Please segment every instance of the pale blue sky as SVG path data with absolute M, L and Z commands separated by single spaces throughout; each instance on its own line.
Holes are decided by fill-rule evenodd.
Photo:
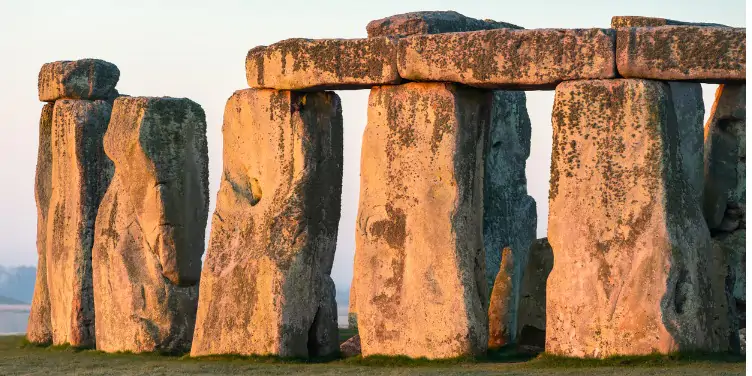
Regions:
M 454 10 L 468 16 L 510 22 L 528 28 L 567 28 L 608 27 L 613 15 L 638 15 L 663 17 L 686 21 L 714 22 L 739 27 L 746 26 L 744 0 L 701 0 L 548 1 L 538 0 L 490 1 L 415 1 L 411 0 L 343 1 L 242 1 L 238 0 L 166 1 L 82 1 L 0 0 L 0 117 L 3 131 L 0 143 L 0 265 L 32 265 L 36 263 L 36 213 L 33 191 L 39 113 L 42 105 L 37 99 L 37 73 L 44 62 L 92 57 L 114 62 L 121 70 L 119 92 L 131 95 L 188 97 L 202 105 L 207 115 L 210 163 L 211 208 L 212 212 L 221 170 L 221 135 L 222 113 L 226 100 L 236 90 L 246 88 L 244 59 L 249 48 L 293 37 L 318 38 L 357 38 L 366 36 L 365 26 L 371 20 L 409 11 L 430 10 Z M 342 217 L 333 276 L 340 290 L 350 283 L 354 248 L 354 225 L 358 198 L 360 143 L 366 120 L 367 90 L 341 92 L 345 125 L 345 155 Z M 550 120 L 553 92 L 530 92 L 528 96 L 528 107 L 533 127 L 532 154 L 528 162 L 528 189 L 538 203 L 539 222 L 538 236 L 545 236 L 551 138 Z M 706 109 L 712 105 L 715 85 L 703 85 Z

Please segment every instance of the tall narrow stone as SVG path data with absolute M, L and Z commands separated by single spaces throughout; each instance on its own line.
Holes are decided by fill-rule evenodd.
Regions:
M 183 352 L 190 349 L 198 300 L 198 289 L 209 201 L 208 190 L 208 163 L 205 113 L 199 105 L 187 99 L 167 98 L 127 97 L 116 100 L 104 142 L 105 151 L 115 165 L 114 176 L 99 208 L 94 246 L 92 250 L 97 349 L 108 352 L 126 351 L 135 352 Z
M 338 351 L 335 287 L 330 275 L 334 257 L 341 202 L 343 144 L 341 101 L 333 92 L 308 93 L 250 89 L 235 92 L 226 104 L 223 127 L 224 147 L 224 170 L 212 223 L 211 237 L 202 274 L 197 319 L 191 354 L 195 356 L 215 354 L 272 354 L 282 356 L 326 356 Z
M 514 298 L 512 278 L 514 271 L 514 259 L 511 248 L 505 247 L 501 253 L 501 265 L 494 283 L 491 295 L 489 307 L 489 348 L 499 348 L 511 342 L 512 338 L 512 331 L 516 323 L 516 317 L 512 316 L 513 312 L 509 308 L 512 304 Z
M 483 170 L 486 136 L 489 127 L 492 96 L 490 92 L 444 83 L 410 83 L 405 85 L 375 87 L 369 97 L 368 121 L 363 138 L 359 211 L 357 221 L 354 277 L 358 316 L 358 325 L 363 355 L 403 355 L 411 357 L 446 358 L 485 352 L 488 340 L 487 321 L 488 294 L 485 279 L 485 264 L 482 239 L 483 185 Z
M 680 154 L 680 138 L 669 85 L 653 81 L 620 79 L 566 82 L 557 87 L 553 114 L 554 138 L 552 156 L 548 238 L 553 249 L 555 262 L 547 283 L 546 351 L 557 355 L 602 357 L 619 354 L 648 354 L 655 351 L 663 353 L 681 350 L 719 350 L 723 341 L 713 329 L 713 297 L 710 283 L 704 271 L 709 265 L 710 237 L 699 207 L 691 197 L 693 192 L 683 172 Z
M 348 329 L 357 329 L 357 303 L 355 291 L 355 285 L 353 281 L 350 289 L 348 309 Z
M 681 166 L 684 177 L 689 184 L 692 191 L 692 198 L 701 206 L 704 186 L 704 167 L 703 155 L 704 145 L 703 124 L 705 111 L 701 83 L 679 82 L 668 82 L 670 89 L 672 102 L 679 132 L 679 151 L 681 155 Z
M 553 252 L 547 238 L 535 240 L 530 248 L 528 262 L 524 274 L 521 286 L 517 326 L 518 335 L 517 342 L 522 351 L 542 352 L 545 348 L 546 314 L 546 282 L 553 266 Z
M 37 209 L 37 240 L 36 240 L 38 259 L 34 291 L 27 329 L 27 338 L 30 342 L 38 344 L 52 343 L 52 336 L 50 310 L 50 301 L 47 277 L 46 247 L 47 241 L 47 217 L 52 186 L 52 161 L 51 138 L 54 103 L 46 103 L 42 109 L 39 127 L 39 141 L 35 183 L 35 197 Z
M 111 107 L 106 101 L 66 100 L 57 100 L 54 105 L 51 142 L 52 156 L 52 171 L 46 246 L 47 280 L 49 290 L 53 344 L 68 344 L 78 347 L 91 347 L 95 346 L 94 309 L 91 254 L 94 235 L 94 224 L 99 204 L 109 184 L 113 170 L 111 162 L 104 152 L 102 141 L 111 113 Z

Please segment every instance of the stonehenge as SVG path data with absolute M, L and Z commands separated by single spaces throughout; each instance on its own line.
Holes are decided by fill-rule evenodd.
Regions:
M 27 337 L 34 344 L 67 344 L 106 351 L 189 353 L 193 356 L 252 355 L 304 358 L 391 356 L 436 359 L 482 356 L 490 349 L 513 345 L 520 351 L 595 358 L 682 351 L 741 352 L 745 349 L 746 136 L 746 29 L 633 15 L 613 17 L 610 28 L 570 29 L 526 29 L 511 23 L 477 19 L 449 12 L 412 12 L 372 21 L 366 27 L 367 39 L 291 39 L 249 49 L 245 59 L 247 88 L 238 88 L 226 102 L 223 123 L 223 169 L 203 262 L 209 205 L 207 123 L 202 106 L 186 98 L 123 96 L 115 87 L 121 74 L 114 64 L 94 59 L 47 63 L 40 70 L 38 88 L 42 103 L 36 181 L 38 272 Z M 343 108 L 335 90 L 369 89 L 367 122 L 362 141 L 360 186 L 349 322 L 358 335 L 340 346 L 332 268 L 340 218 L 343 171 Z M 547 239 L 536 239 L 537 203 L 527 193 L 526 166 L 532 138 L 525 90 L 555 91 Z M 708 123 L 703 126 L 702 82 L 720 84 Z
M 192 340 L 198 299 L 198 287 L 209 203 L 208 180 L 208 156 L 205 115 L 201 107 L 191 100 L 175 98 L 123 97 L 115 100 L 109 125 L 104 138 L 104 150 L 114 164 L 114 175 L 99 207 L 96 222 L 92 257 L 97 349 L 107 352 L 161 352 L 172 353 L 189 351 Z

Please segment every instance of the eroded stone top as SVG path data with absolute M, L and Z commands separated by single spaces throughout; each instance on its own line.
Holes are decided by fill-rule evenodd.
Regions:
M 454 11 L 419 11 L 400 14 L 372 21 L 366 27 L 369 38 L 384 36 L 391 36 L 404 37 L 412 35 L 425 34 L 433 34 L 453 32 L 461 32 L 504 28 L 519 29 L 524 29 L 521 27 L 513 24 L 486 19 L 480 20 L 462 15 Z
M 109 99 L 119 79 L 120 71 L 114 64 L 98 59 L 83 59 L 74 61 L 58 61 L 44 64 L 39 72 L 38 81 L 38 95 L 40 101 L 50 102 L 60 99 L 85 99 L 90 100 Z
M 718 27 L 725 27 L 725 25 L 712 23 L 703 23 L 679 21 L 668 19 L 654 17 L 634 16 L 613 16 L 611 22 L 611 27 L 615 29 L 621 28 L 638 27 L 653 27 L 673 25 L 697 26 Z

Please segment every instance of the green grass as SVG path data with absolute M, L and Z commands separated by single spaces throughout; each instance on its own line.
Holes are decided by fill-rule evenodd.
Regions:
M 726 355 L 688 354 L 654 355 L 633 357 L 616 357 L 600 360 L 557 357 L 543 354 L 536 357 L 516 353 L 512 348 L 504 348 L 491 352 L 487 356 L 479 358 L 462 358 L 443 360 L 412 359 L 403 357 L 377 357 L 324 360 L 283 359 L 278 357 L 254 356 L 219 356 L 192 358 L 187 355 L 133 354 L 128 353 L 108 354 L 93 350 L 87 350 L 64 346 L 38 346 L 28 343 L 22 336 L 0 336 L 0 375 L 66 375 L 70 374 L 101 375 L 198 375 L 221 374 L 244 375 L 276 375 L 299 374 L 330 375 L 358 374 L 381 375 L 489 375 L 494 374 L 519 375 L 743 375 L 745 363 L 743 357 Z M 339 335 L 342 342 L 353 335 L 352 331 L 342 330 Z

